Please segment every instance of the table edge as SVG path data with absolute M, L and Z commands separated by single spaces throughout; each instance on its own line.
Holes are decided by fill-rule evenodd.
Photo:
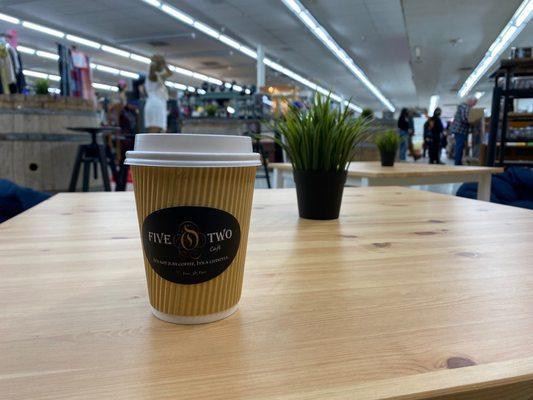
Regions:
M 380 179 L 383 178 L 393 179 L 400 178 L 429 178 L 439 176 L 468 176 L 484 174 L 490 174 L 503 173 L 504 169 L 500 167 L 470 166 L 466 166 L 467 169 L 436 171 L 424 171 L 409 173 L 411 172 L 399 172 L 395 174 L 391 174 L 387 172 L 375 171 L 352 171 L 348 170 L 348 177 Z M 287 163 L 269 163 L 269 167 L 275 170 L 275 169 L 283 171 L 292 171 L 293 169 L 291 164 Z
M 360 400 L 424 400 L 438 398 L 444 396 L 469 394 L 474 396 L 481 391 L 527 382 L 533 383 L 533 357 L 483 364 L 462 368 L 433 371 L 425 373 L 382 380 L 370 381 L 343 387 L 317 391 L 303 395 L 301 399 L 323 399 L 334 394 L 336 398 L 356 398 Z

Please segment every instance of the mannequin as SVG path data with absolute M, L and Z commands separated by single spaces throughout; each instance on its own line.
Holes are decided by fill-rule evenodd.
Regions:
M 163 56 L 155 54 L 152 58 L 148 75 L 144 86 L 147 96 L 144 111 L 145 127 L 149 133 L 157 133 L 166 132 L 167 128 L 167 108 L 168 92 L 164 82 L 172 74 Z

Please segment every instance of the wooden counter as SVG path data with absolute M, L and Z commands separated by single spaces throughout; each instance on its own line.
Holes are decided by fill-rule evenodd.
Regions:
M 203 326 L 178 326 L 159 321 L 150 314 L 132 193 L 60 194 L 0 226 L 0 397 L 4 399 L 99 399 L 200 399 L 307 400 L 311 399 L 404 400 L 530 400 L 533 392 L 533 211 L 395 187 L 346 188 L 340 220 L 316 221 L 298 219 L 294 190 L 256 190 L 243 294 L 239 311 L 225 320 Z

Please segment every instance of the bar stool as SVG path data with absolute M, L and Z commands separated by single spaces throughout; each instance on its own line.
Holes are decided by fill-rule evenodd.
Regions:
M 73 168 L 69 188 L 69 192 L 75 192 L 80 170 L 83 163 L 83 173 L 82 192 L 89 192 L 89 187 L 90 169 L 92 164 L 94 171 L 94 179 L 98 179 L 98 169 L 100 168 L 105 191 L 111 191 L 109 176 L 107 167 L 110 166 L 115 176 L 116 172 L 116 167 L 113 160 L 108 158 L 105 145 L 98 143 L 98 136 L 104 132 L 116 130 L 114 127 L 70 127 L 66 129 L 74 131 L 88 133 L 91 135 L 91 142 L 88 144 L 83 144 L 79 146 L 75 162 Z

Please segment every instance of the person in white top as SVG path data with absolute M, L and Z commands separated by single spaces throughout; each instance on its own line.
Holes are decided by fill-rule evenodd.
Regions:
M 166 132 L 167 128 L 167 108 L 168 92 L 164 83 L 166 79 L 172 75 L 172 73 L 162 55 L 154 55 L 152 57 L 148 76 L 145 83 L 145 89 L 147 97 L 144 109 L 144 120 L 146 129 L 150 133 L 157 133 Z

